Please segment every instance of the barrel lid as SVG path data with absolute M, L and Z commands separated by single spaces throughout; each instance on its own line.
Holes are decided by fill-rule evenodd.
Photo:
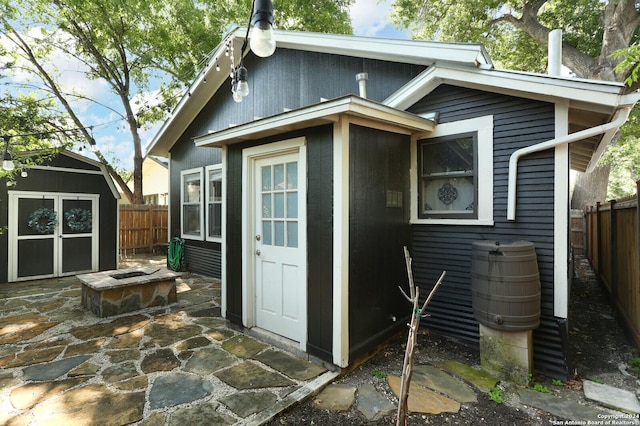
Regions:
M 494 251 L 511 252 L 509 253 L 518 252 L 529 252 L 535 249 L 533 243 L 526 241 L 521 240 L 511 241 L 482 240 L 481 240 L 472 242 L 473 249 L 479 251 Z

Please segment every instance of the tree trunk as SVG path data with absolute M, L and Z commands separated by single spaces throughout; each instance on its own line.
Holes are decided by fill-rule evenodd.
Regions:
M 607 197 L 607 192 L 610 166 L 598 166 L 590 173 L 579 173 L 576 179 L 573 194 L 571 198 L 571 209 L 582 209 L 588 206 L 593 206 L 598 202 L 605 202 Z

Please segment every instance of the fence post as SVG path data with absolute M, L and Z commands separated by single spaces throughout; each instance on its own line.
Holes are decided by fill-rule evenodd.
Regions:
M 149 245 L 148 250 L 149 248 L 149 253 L 153 253 L 154 242 L 153 240 L 154 220 L 152 206 L 153 205 L 145 205 L 148 212 L 149 226 Z
M 611 200 L 610 203 L 610 252 L 611 266 L 610 264 L 611 274 L 610 278 L 611 284 L 611 297 L 612 307 L 615 309 L 618 299 L 617 294 L 618 278 L 617 251 L 618 253 L 617 242 L 617 220 L 615 207 L 616 203 L 616 200 Z
M 602 258 L 601 237 L 601 214 L 600 210 L 601 204 L 599 201 L 596 204 L 596 233 L 595 237 L 596 239 L 597 261 L 594 267 L 594 271 L 596 275 L 596 278 L 599 284 L 602 284 L 602 280 L 600 274 L 600 266 Z
M 588 259 L 590 256 L 588 253 L 589 248 L 588 246 L 589 240 L 589 236 L 587 235 L 589 231 L 588 223 L 589 217 L 587 207 L 585 207 L 582 212 L 583 217 L 582 221 L 583 251 L 583 256 Z
M 585 207 L 586 214 L 585 227 L 586 225 L 585 232 L 585 248 L 586 246 L 585 253 L 586 258 L 590 261 L 589 262 L 591 266 L 593 262 L 593 251 L 591 246 L 592 242 L 592 237 L 591 233 L 593 232 L 592 218 L 593 206 Z

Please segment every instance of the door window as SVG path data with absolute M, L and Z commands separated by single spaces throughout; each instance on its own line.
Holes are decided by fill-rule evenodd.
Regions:
M 261 166 L 261 194 L 262 228 L 263 244 L 284 247 L 298 247 L 298 166 L 297 162 L 284 163 Z

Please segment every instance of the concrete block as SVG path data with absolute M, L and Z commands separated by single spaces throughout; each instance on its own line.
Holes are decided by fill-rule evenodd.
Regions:
M 505 381 L 510 381 L 522 385 L 526 385 L 533 370 L 533 355 L 532 330 L 518 331 L 497 330 L 480 324 L 480 349 L 481 365 L 483 369 Z

